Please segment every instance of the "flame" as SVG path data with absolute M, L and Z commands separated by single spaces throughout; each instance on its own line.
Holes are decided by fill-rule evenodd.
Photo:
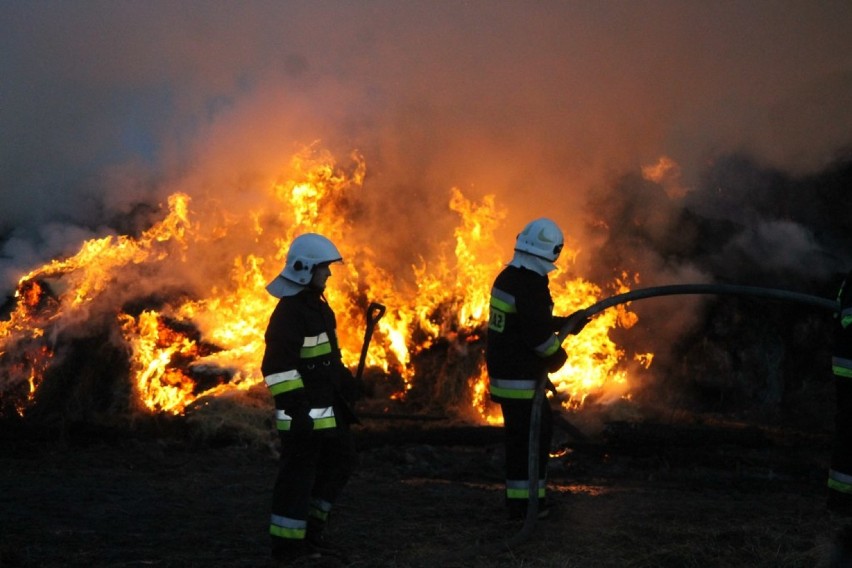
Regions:
M 579 334 L 568 336 L 562 344 L 569 356 L 565 366 L 550 377 L 557 389 L 566 408 L 579 408 L 591 393 L 602 395 L 606 401 L 626 394 L 628 383 L 626 373 L 619 365 L 625 354 L 609 337 L 609 330 L 618 327 L 631 328 L 637 321 L 636 316 L 621 304 L 614 310 L 607 310 L 593 318 Z M 595 285 L 578 279 L 563 282 L 557 273 L 556 282 L 552 291 L 556 313 L 570 313 L 595 303 L 602 295 L 601 289 Z M 624 277 L 613 283 L 613 294 L 620 294 L 629 290 Z
M 669 157 L 664 155 L 658 158 L 656 163 L 641 167 L 643 178 L 661 185 L 663 189 L 670 198 L 675 199 L 683 198 L 689 191 L 683 184 L 681 167 L 677 162 Z
M 323 233 L 336 243 L 346 261 L 335 265 L 326 296 L 338 316 L 338 333 L 344 362 L 353 369 L 359 358 L 366 326 L 364 309 L 371 299 L 385 304 L 388 310 L 376 327 L 366 361 L 367 367 L 400 379 L 388 398 L 404 401 L 423 377 L 417 377 L 418 361 L 441 345 L 457 361 L 469 361 L 463 381 L 462 412 L 491 423 L 501 420 L 487 396 L 487 377 L 482 354 L 491 283 L 508 259 L 495 237 L 507 215 L 492 194 L 472 202 L 457 188 L 450 189 L 448 208 L 458 221 L 452 237 L 437 243 L 434 256 L 415 258 L 402 276 L 399 267 L 382 266 L 368 240 L 360 239 L 352 214 L 366 178 L 366 162 L 355 152 L 348 167 L 339 166 L 329 153 L 312 146 L 295 155 L 259 200 L 263 204 L 236 215 L 223 210 L 217 200 L 176 192 L 168 198 L 163 219 L 137 236 L 111 235 L 84 242 L 77 254 L 32 270 L 19 280 L 16 307 L 9 319 L 0 323 L 0 397 L 16 397 L 23 384 L 27 393 L 15 408 L 22 415 L 54 360 L 55 342 L 63 330 L 110 320 L 130 358 L 130 383 L 141 411 L 181 414 L 198 399 L 261 384 L 259 365 L 264 347 L 263 334 L 275 301 L 263 288 L 280 270 L 292 238 L 307 231 Z M 636 316 L 621 306 L 597 316 L 581 334 L 567 338 L 568 363 L 552 379 L 566 408 L 579 408 L 591 392 L 617 398 L 629 392 L 628 377 L 620 365 L 625 353 L 608 337 L 611 328 L 634 325 Z M 567 314 L 598 301 L 603 291 L 595 285 L 559 270 L 551 280 L 556 314 Z M 563 254 L 569 263 L 579 254 L 579 249 L 567 247 Z M 613 284 L 615 293 L 627 290 L 627 276 Z M 214 258 L 218 262 L 216 272 L 201 269 Z M 445 362 L 440 372 L 450 374 L 455 366 Z M 640 360 L 650 366 L 652 353 Z M 244 239 L 230 245 L 238 233 Z
M 18 303 L 7 321 L 0 321 L 0 360 L 3 364 L 0 370 L 0 387 L 8 385 L 16 396 L 11 396 L 11 406 L 18 415 L 23 416 L 27 406 L 33 399 L 53 355 L 52 349 L 41 341 L 44 334 L 44 327 L 54 316 L 57 302 L 46 291 L 43 285 L 39 281 L 31 280 L 22 283 L 14 293 Z M 0 412 L 9 403 L 0 395 Z

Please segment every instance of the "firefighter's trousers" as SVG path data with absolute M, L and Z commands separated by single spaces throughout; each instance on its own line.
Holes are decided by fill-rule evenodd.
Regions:
M 529 496 L 529 443 L 532 400 L 507 400 L 500 403 L 504 421 L 506 488 L 507 504 L 528 502 Z M 544 500 L 546 474 L 553 429 L 553 421 L 552 412 L 548 402 L 544 399 L 541 410 L 539 445 L 539 469 L 538 494 L 540 499 Z
M 305 538 L 305 531 L 301 529 L 310 517 L 325 522 L 328 514 L 347 482 L 357 463 L 357 456 L 352 435 L 347 427 L 328 432 L 318 431 L 301 434 L 280 432 L 281 452 L 278 475 L 274 486 L 272 512 L 274 518 L 283 519 L 301 530 L 283 532 L 273 536 L 299 540 Z

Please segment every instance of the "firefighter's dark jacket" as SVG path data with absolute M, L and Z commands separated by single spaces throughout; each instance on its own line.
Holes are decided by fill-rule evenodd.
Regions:
M 833 373 L 837 376 L 852 379 L 852 271 L 847 276 L 838 294 L 841 312 L 835 316 L 839 319 L 835 326 L 834 349 L 832 361 Z
M 266 383 L 274 397 L 278 430 L 289 430 L 292 417 L 310 413 L 314 430 L 333 429 L 341 424 L 342 420 L 350 422 L 356 419 L 342 396 L 347 382 L 352 380 L 352 375 L 342 362 L 336 334 L 336 319 L 333 311 L 319 291 L 308 288 L 295 295 L 282 297 L 271 315 L 265 335 L 266 347 L 261 368 Z
M 558 328 L 558 321 L 552 316 L 553 304 L 547 277 L 530 270 L 509 265 L 496 278 L 492 289 L 486 352 L 486 361 L 490 382 L 490 393 L 493 400 L 500 401 L 509 398 L 531 398 L 534 391 L 530 383 L 542 380 L 550 369 L 564 362 L 564 353 L 555 332 Z

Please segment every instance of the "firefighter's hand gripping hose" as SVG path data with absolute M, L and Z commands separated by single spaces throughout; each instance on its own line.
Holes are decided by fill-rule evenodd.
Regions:
M 809 295 L 777 289 L 723 284 L 681 284 L 644 288 L 609 297 L 574 313 L 565 322 L 559 333 L 559 337 L 563 340 L 580 326 L 583 321 L 613 306 L 641 299 L 672 295 L 706 294 L 725 295 L 752 296 L 766 299 L 798 303 L 830 312 L 838 312 L 840 307 L 837 301 Z M 540 382 L 533 399 L 530 423 L 528 463 L 529 495 L 526 518 L 519 532 L 506 541 L 471 547 L 453 555 L 454 560 L 495 553 L 503 549 L 511 549 L 525 542 L 531 535 L 538 517 L 539 441 L 539 433 L 541 425 L 541 409 L 545 399 L 547 376 Z

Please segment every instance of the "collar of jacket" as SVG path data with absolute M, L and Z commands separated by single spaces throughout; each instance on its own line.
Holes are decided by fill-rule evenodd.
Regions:
M 519 268 L 524 268 L 532 271 L 542 276 L 547 276 L 549 272 L 551 272 L 556 269 L 555 265 L 545 259 L 520 251 L 515 251 L 513 258 L 509 265 Z

